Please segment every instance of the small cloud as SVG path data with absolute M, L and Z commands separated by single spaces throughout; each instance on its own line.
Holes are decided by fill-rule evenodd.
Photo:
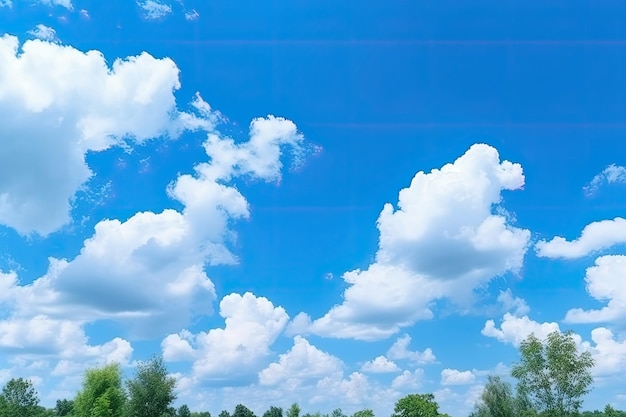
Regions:
M 48 41 L 52 41 L 57 40 L 56 32 L 53 28 L 46 26 L 42 24 L 38 24 L 34 29 L 28 31 L 29 34 L 41 40 Z
M 0 0 L 0 7 L 7 7 L 11 8 L 12 6 L 12 1 L 10 0 Z
M 524 299 L 518 297 L 514 297 L 510 289 L 505 290 L 507 291 L 501 291 L 497 299 L 500 304 L 505 312 L 511 312 L 515 316 L 519 317 L 525 315 L 529 313 L 530 309 L 528 305 Z
M 613 163 L 605 168 L 602 172 L 596 175 L 591 181 L 591 182 L 583 187 L 583 191 L 587 197 L 593 197 L 603 185 L 615 183 L 620 184 L 626 184 L 626 168 L 622 166 L 618 166 Z
M 361 369 L 362 372 L 373 373 L 385 373 L 396 372 L 400 371 L 399 367 L 392 361 L 391 361 L 384 356 L 379 356 L 371 361 L 366 362 Z
M 325 274 L 324 277 L 327 280 L 333 280 L 334 278 L 334 276 L 332 272 L 329 272 Z
M 90 16 L 89 12 L 85 9 L 81 9 L 80 12 L 79 11 L 81 17 L 86 20 L 90 20 Z
M 144 16 L 146 19 L 153 20 L 161 19 L 172 12 L 172 7 L 168 4 L 160 1 L 154 0 L 137 0 L 137 4 L 144 12 Z
M 441 373 L 441 385 L 461 385 L 470 384 L 475 381 L 475 376 L 472 371 L 459 371 L 455 369 L 445 368 Z
M 73 10 L 73 6 L 71 0 L 37 0 L 40 4 L 52 7 L 53 6 L 60 6 L 65 8 L 69 10 Z
M 192 11 L 187 11 L 185 14 L 185 19 L 188 21 L 194 21 L 198 19 L 200 15 L 199 14 L 195 9 L 190 10 Z

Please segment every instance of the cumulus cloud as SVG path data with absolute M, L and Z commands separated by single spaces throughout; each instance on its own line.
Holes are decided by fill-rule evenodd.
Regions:
M 35 0 L 39 3 L 43 5 L 50 6 L 58 6 L 63 7 L 69 10 L 73 10 L 73 6 L 71 0 Z
M 53 41 L 57 39 L 56 35 L 56 31 L 52 28 L 42 24 L 39 24 L 33 29 L 27 32 L 37 38 L 44 41 Z
M 579 238 L 569 242 L 565 238 L 558 236 L 549 241 L 542 240 L 537 243 L 535 248 L 537 252 L 538 256 L 552 258 L 574 259 L 586 256 L 594 252 L 611 247 L 617 244 L 622 244 L 626 243 L 626 220 L 622 218 L 618 217 L 612 220 L 606 220 L 590 223 L 583 230 Z
M 596 175 L 591 181 L 591 182 L 583 187 L 583 191 L 587 197 L 593 197 L 599 190 L 603 186 L 607 184 L 617 183 L 626 184 L 626 168 L 622 166 L 617 166 L 613 163 L 605 168 L 602 172 Z
M 165 2 L 158 0 L 137 0 L 137 5 L 141 8 L 143 12 L 143 16 L 147 19 L 152 20 L 160 19 L 166 16 L 172 12 L 171 6 Z
M 518 346 L 531 334 L 533 334 L 540 339 L 546 338 L 548 334 L 554 331 L 560 331 L 559 325 L 555 322 L 543 323 L 539 323 L 531 319 L 527 316 L 517 317 L 509 313 L 505 313 L 500 324 L 500 328 L 496 327 L 494 320 L 487 320 L 481 332 L 481 333 L 486 336 L 495 338 L 501 342 L 509 343 Z
M 362 366 L 361 371 L 368 373 L 386 373 L 397 372 L 401 369 L 392 361 L 381 355 L 377 357 L 373 360 L 367 362 Z
M 276 307 L 264 297 L 257 297 L 251 293 L 241 295 L 233 293 L 224 297 L 220 303 L 220 314 L 225 320 L 225 327 L 212 329 L 207 332 L 202 332 L 194 335 L 186 331 L 181 333 L 168 335 L 162 342 L 164 360 L 171 361 L 193 359 L 193 378 L 203 381 L 222 381 L 230 379 L 249 378 L 259 370 L 260 360 L 268 356 L 270 347 L 285 328 L 289 318 L 283 307 Z M 293 353 L 264 374 L 265 382 L 271 383 L 281 378 L 276 373 L 277 369 L 287 371 L 290 366 L 288 362 L 295 356 L 303 353 L 311 353 L 307 348 L 308 342 L 302 340 Z
M 15 229 L 22 234 L 48 235 L 69 222 L 72 201 L 75 194 L 91 177 L 92 173 L 85 161 L 85 153 L 100 151 L 123 144 L 138 143 L 173 132 L 178 133 L 194 124 L 198 118 L 177 110 L 174 93 L 180 86 L 177 66 L 169 58 L 157 59 L 146 53 L 124 59 L 117 59 L 110 68 L 99 51 L 83 52 L 73 48 L 39 40 L 26 41 L 21 48 L 16 37 L 5 35 L 0 41 L 0 111 L 6 118 L 0 129 L 0 142 L 4 150 L 0 155 L 0 223 Z
M 586 284 L 586 289 L 590 296 L 599 301 L 608 301 L 606 306 L 598 310 L 585 310 L 578 308 L 572 309 L 567 312 L 565 322 L 578 323 L 619 322 L 626 318 L 626 256 L 620 255 L 608 255 L 597 258 L 594 266 L 587 269 L 585 278 Z
M 509 312 L 516 316 L 521 316 L 525 315 L 529 313 L 530 309 L 525 300 L 518 297 L 514 297 L 510 289 L 505 290 L 507 291 L 500 291 L 497 300 L 502 307 L 505 312 Z
M 387 352 L 386 356 L 393 360 L 408 360 L 417 364 L 423 364 L 434 363 L 437 359 L 430 348 L 425 349 L 423 352 L 409 350 L 409 346 L 411 341 L 411 338 L 407 333 L 397 339 Z
M 476 379 L 474 373 L 471 371 L 461 371 L 454 369 L 447 368 L 441 371 L 441 385 L 464 385 L 473 383 Z
M 422 369 L 417 369 L 413 372 L 406 370 L 400 375 L 394 378 L 392 382 L 392 388 L 396 389 L 413 390 L 420 388 L 422 381 L 424 377 L 424 373 Z
M 311 344 L 305 339 L 297 335 L 294 339 L 294 345 L 288 352 L 279 356 L 278 362 L 271 363 L 268 367 L 259 372 L 259 383 L 262 385 L 275 385 L 282 382 L 286 382 L 288 386 L 292 388 L 306 380 L 313 379 L 318 379 L 325 376 L 332 375 L 342 370 L 343 364 L 341 360 L 327 353 L 320 350 Z
M 384 206 L 377 223 L 380 235 L 376 262 L 366 269 L 347 272 L 342 276 L 349 286 L 344 292 L 343 303 L 332 307 L 328 313 L 311 323 L 310 331 L 319 335 L 370 340 L 385 338 L 418 320 L 432 318 L 431 303 L 436 299 L 447 297 L 459 302 L 467 301 L 475 287 L 486 283 L 495 276 L 520 270 L 529 242 L 530 232 L 510 225 L 502 209 L 493 208 L 502 202 L 501 194 L 502 190 L 516 190 L 522 188 L 524 181 L 521 165 L 505 161 L 501 162 L 497 151 L 490 146 L 479 144 L 473 146 L 453 163 L 427 173 L 420 172 L 415 175 L 409 187 L 400 191 L 397 208 L 390 204 Z

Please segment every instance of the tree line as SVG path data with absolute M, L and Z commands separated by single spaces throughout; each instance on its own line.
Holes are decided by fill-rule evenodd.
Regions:
M 614 409 L 610 404 L 602 410 L 580 412 L 584 396 L 589 393 L 593 379 L 590 372 L 595 363 L 589 352 L 579 352 L 572 332 L 562 333 L 556 331 L 549 334 L 545 340 L 540 340 L 532 334 L 520 344 L 520 360 L 512 366 L 511 376 L 517 380 L 515 388 L 499 376 L 490 375 L 470 417 L 626 417 L 626 412 Z M 37 393 L 31 381 L 20 378 L 12 379 L 5 384 L 0 395 L 0 417 L 212 417 L 209 412 L 191 412 L 186 404 L 176 409 L 172 405 L 176 399 L 175 390 L 176 380 L 169 375 L 161 357 L 155 357 L 139 364 L 134 377 L 124 382 L 120 366 L 116 363 L 85 371 L 81 389 L 73 399 L 57 400 L 55 408 L 49 409 L 40 406 Z M 410 394 L 396 401 L 392 417 L 451 417 L 441 412 L 433 394 Z M 295 403 L 283 413 L 283 408 L 272 406 L 261 417 L 348 417 L 339 407 L 329 414 L 311 413 L 301 414 L 299 404 Z M 232 413 L 224 409 L 217 417 L 256 417 L 254 413 L 242 404 L 238 404 Z M 375 417 L 371 409 L 356 411 L 351 417 Z

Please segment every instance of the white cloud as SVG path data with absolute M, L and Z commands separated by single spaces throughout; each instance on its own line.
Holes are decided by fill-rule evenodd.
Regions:
M 147 19 L 154 20 L 162 18 L 171 13 L 172 9 L 170 5 L 162 1 L 158 0 L 137 0 L 137 5 L 143 10 L 144 16 Z
M 38 2 L 43 5 L 50 6 L 58 6 L 63 7 L 69 10 L 73 10 L 73 6 L 71 0 L 35 0 Z
M 276 307 L 264 297 L 257 297 L 251 293 L 246 293 L 242 296 L 234 293 L 224 297 L 220 303 L 220 314 L 225 320 L 225 327 L 213 329 L 194 335 L 186 332 L 176 335 L 169 335 L 162 342 L 164 360 L 173 361 L 194 357 L 193 377 L 201 381 L 223 380 L 249 377 L 259 371 L 260 360 L 268 356 L 270 347 L 285 328 L 289 318 L 283 307 Z M 300 349 L 307 346 L 300 345 L 294 354 L 301 353 Z
M 401 369 L 392 361 L 381 355 L 375 358 L 374 360 L 366 362 L 361 369 L 362 372 L 371 373 L 384 373 L 397 372 Z
M 476 379 L 474 373 L 471 371 L 461 371 L 454 369 L 447 368 L 441 371 L 441 385 L 464 385 L 473 383 Z
M 415 351 L 410 351 L 408 347 L 411 341 L 411 337 L 406 334 L 397 339 L 387 352 L 387 357 L 394 360 L 408 360 L 417 364 L 426 364 L 435 362 L 436 358 L 431 349 L 427 347 L 423 352 Z
M 479 144 L 473 146 L 453 163 L 427 173 L 420 172 L 415 175 L 409 187 L 400 191 L 397 209 L 389 203 L 384 206 L 377 223 L 380 234 L 379 247 L 375 262 L 365 270 L 356 270 L 345 273 L 342 278 L 350 285 L 345 291 L 343 303 L 332 307 L 328 313 L 311 324 L 310 332 L 325 336 L 373 340 L 387 337 L 418 320 L 432 318 L 431 301 L 445 297 L 457 302 L 468 302 L 474 288 L 486 283 L 495 276 L 520 270 L 529 242 L 530 232 L 510 225 L 500 209 L 494 212 L 494 206 L 501 203 L 501 190 L 514 190 L 522 188 L 524 181 L 521 165 L 505 161 L 501 162 L 497 150 L 486 145 Z
M 572 309 L 568 311 L 565 319 L 566 322 L 575 323 L 620 322 L 626 317 L 626 256 L 620 255 L 608 255 L 597 258 L 594 266 L 587 269 L 585 280 L 587 284 L 586 289 L 590 296 L 599 301 L 608 301 L 606 306 L 598 310 L 585 310 L 578 308 Z
M 11 0 L 0 0 L 0 7 L 12 7 L 13 4 Z
M 494 320 L 488 320 L 485 324 L 481 332 L 483 335 L 495 338 L 501 342 L 513 344 L 515 346 L 519 346 L 530 334 L 534 334 L 538 339 L 544 339 L 550 333 L 554 331 L 560 331 L 559 325 L 555 322 L 545 323 L 539 323 L 530 319 L 528 316 L 517 317 L 509 313 L 505 313 L 499 329 L 496 327 Z
M 169 59 L 156 59 L 146 53 L 125 59 L 117 59 L 110 68 L 99 51 L 81 52 L 71 47 L 37 40 L 25 42 L 20 50 L 17 38 L 6 35 L 0 38 L 0 110 L 4 117 L 4 122 L 0 128 L 0 141 L 3 151 L 0 155 L 0 223 L 13 228 L 20 233 L 48 235 L 68 223 L 73 197 L 92 175 L 85 161 L 86 152 L 96 152 L 125 143 L 140 142 L 189 127 L 189 120 L 195 118 L 177 111 L 174 91 L 180 87 L 177 66 Z
M 422 369 L 417 369 L 413 372 L 406 370 L 400 375 L 395 378 L 392 382 L 391 386 L 395 389 L 414 390 L 420 388 L 422 381 L 424 377 L 424 373 Z
M 198 12 L 194 9 L 193 9 L 190 11 L 185 12 L 185 19 L 189 21 L 193 21 L 197 20 L 200 16 Z
M 593 178 L 590 183 L 583 187 L 583 190 L 586 196 L 591 197 L 595 195 L 599 190 L 599 189 L 606 184 L 617 183 L 626 184 L 626 168 L 622 166 L 616 166 L 615 164 L 611 164 Z
M 595 362 L 593 373 L 597 376 L 614 375 L 623 375 L 623 372 L 626 371 L 626 340 L 620 341 L 615 340 L 613 333 L 608 329 L 602 327 L 592 330 L 591 338 L 595 345 L 589 347 Z
M 583 230 L 580 237 L 572 241 L 567 241 L 565 238 L 558 236 L 549 241 L 542 240 L 537 243 L 535 247 L 538 255 L 542 257 L 572 259 L 583 257 L 600 250 L 608 248 L 617 244 L 622 244 L 626 243 L 626 220 L 622 218 L 618 217 L 612 220 L 606 220 L 590 223 Z
M 42 24 L 38 24 L 33 30 L 28 31 L 28 33 L 37 38 L 41 40 L 48 41 L 53 41 L 57 39 L 56 35 L 56 31 L 52 28 Z
M 297 335 L 294 339 L 294 344 L 290 351 L 280 355 L 278 362 L 271 363 L 268 367 L 259 372 L 259 383 L 262 385 L 275 385 L 282 382 L 286 382 L 289 387 L 293 387 L 309 379 L 318 379 L 325 376 L 331 375 L 342 370 L 343 364 L 341 360 L 313 346 L 305 339 Z
M 90 15 L 87 9 L 81 9 L 79 13 L 82 18 L 88 20 L 90 19 Z
M 325 377 L 316 384 L 317 391 L 324 394 L 313 398 L 312 402 L 328 401 L 331 398 L 342 398 L 344 402 L 354 404 L 361 404 L 371 397 L 369 381 L 365 375 L 359 372 L 354 372 L 345 380 L 342 373 L 338 372 L 332 376 Z
M 507 289 L 506 291 L 500 291 L 499 295 L 497 299 L 498 303 L 500 303 L 505 312 L 511 312 L 515 316 L 521 316 L 525 315 L 529 313 L 530 309 L 525 300 L 521 298 L 517 297 L 513 297 L 511 290 Z

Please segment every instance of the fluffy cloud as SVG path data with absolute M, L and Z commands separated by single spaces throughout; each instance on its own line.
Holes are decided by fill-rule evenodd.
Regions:
M 204 381 L 244 378 L 248 378 L 259 370 L 260 360 L 268 356 L 270 347 L 285 328 L 289 318 L 283 307 L 276 307 L 266 298 L 256 296 L 250 293 L 242 295 L 231 294 L 223 298 L 220 304 L 220 315 L 225 319 L 226 327 L 213 329 L 207 332 L 194 335 L 188 332 L 169 335 L 162 341 L 163 355 L 166 361 L 185 360 L 193 357 L 193 378 Z M 307 350 L 308 341 L 299 340 L 300 344 L 290 356 L 284 359 L 283 363 L 275 365 L 282 370 L 286 370 L 292 357 L 302 353 L 302 349 Z M 275 374 L 275 367 L 265 373 L 266 382 L 281 379 Z
M 38 24 L 33 30 L 28 31 L 28 33 L 37 38 L 44 41 L 53 41 L 57 39 L 56 35 L 56 31 L 52 28 L 42 24 Z
M 595 176 L 590 183 L 583 187 L 583 190 L 586 196 L 591 197 L 595 195 L 603 185 L 614 183 L 626 183 L 626 168 L 622 166 L 616 166 L 615 164 L 611 164 L 600 173 Z
M 170 5 L 166 3 L 159 0 L 137 0 L 137 4 L 142 10 L 145 18 L 152 20 L 159 19 L 164 17 L 172 12 L 172 9 Z
M 294 346 L 286 353 L 280 355 L 278 362 L 271 363 L 270 365 L 259 373 L 259 381 L 261 385 L 275 385 L 285 381 L 290 388 L 300 384 L 303 380 L 312 379 L 318 379 L 322 377 L 334 374 L 342 369 L 343 363 L 337 358 L 312 346 L 307 340 L 297 335 L 294 339 Z
M 393 360 L 408 360 L 417 364 L 426 364 L 435 362 L 436 358 L 431 349 L 427 347 L 423 352 L 415 351 L 410 351 L 408 347 L 411 341 L 411 337 L 405 334 L 397 339 L 387 352 L 387 357 Z
M 488 320 L 485 324 L 481 332 L 483 335 L 495 338 L 501 342 L 510 343 L 518 347 L 531 333 L 540 339 L 544 339 L 551 332 L 560 330 L 559 326 L 556 322 L 544 323 L 539 323 L 531 319 L 527 316 L 517 317 L 509 313 L 505 313 L 499 329 L 496 326 L 494 320 Z
M 367 269 L 347 272 L 342 278 L 350 285 L 344 292 L 343 303 L 335 306 L 323 317 L 312 322 L 310 330 L 320 335 L 371 340 L 387 337 L 418 320 L 432 318 L 430 302 L 447 296 L 456 301 L 465 301 L 471 297 L 472 289 L 487 282 L 494 277 L 520 268 L 528 246 L 530 232 L 510 225 L 500 209 L 493 208 L 501 202 L 501 190 L 515 190 L 523 187 L 524 179 L 521 166 L 507 161 L 501 162 L 497 150 L 486 145 L 480 144 L 473 146 L 453 163 L 427 173 L 420 172 L 415 175 L 409 187 L 400 191 L 397 209 L 389 203 L 385 205 L 377 221 L 380 236 L 376 262 Z
M 406 370 L 400 375 L 395 378 L 392 382 L 392 388 L 397 389 L 413 390 L 418 389 L 421 385 L 422 381 L 424 377 L 424 373 L 422 369 L 418 369 L 413 372 Z
M 459 371 L 455 369 L 445 368 L 441 373 L 441 385 L 464 385 L 473 383 L 476 379 L 474 373 L 471 371 Z
M 515 316 L 520 316 L 525 315 L 529 313 L 530 309 L 525 300 L 521 298 L 513 296 L 511 290 L 507 289 L 506 291 L 500 291 L 500 292 L 497 298 L 498 303 L 500 304 L 505 312 L 511 312 Z
M 626 220 L 618 217 L 612 220 L 605 220 L 591 223 L 584 228 L 580 237 L 572 241 L 567 241 L 565 238 L 558 236 L 549 241 L 539 241 L 535 246 L 538 256 L 552 258 L 557 258 L 572 259 L 586 256 L 593 252 L 608 248 L 614 245 L 626 243 Z
M 125 59 L 117 59 L 110 68 L 99 51 L 82 52 L 71 47 L 37 40 L 27 41 L 20 47 L 17 38 L 6 35 L 0 39 L 0 111 L 5 117 L 0 132 L 3 151 L 0 157 L 0 223 L 13 228 L 22 234 L 36 233 L 46 235 L 57 230 L 70 221 L 69 213 L 73 196 L 92 174 L 85 161 L 85 153 L 101 151 L 123 143 L 140 142 L 186 128 L 179 119 L 174 93 L 179 88 L 178 69 L 171 59 L 157 59 L 146 53 Z M 186 115 L 185 121 L 194 120 L 194 116 Z
M 620 255 L 609 255 L 597 258 L 594 266 L 587 269 L 585 280 L 587 284 L 586 288 L 588 293 L 595 299 L 599 301 L 603 301 L 608 300 L 607 305 L 599 310 L 585 310 L 578 308 L 572 309 L 568 311 L 565 319 L 566 322 L 577 323 L 618 322 L 622 320 L 626 317 L 626 256 Z
M 400 371 L 399 367 L 392 361 L 381 355 L 375 358 L 374 360 L 366 362 L 361 369 L 362 372 L 371 373 L 385 373 L 396 372 Z

